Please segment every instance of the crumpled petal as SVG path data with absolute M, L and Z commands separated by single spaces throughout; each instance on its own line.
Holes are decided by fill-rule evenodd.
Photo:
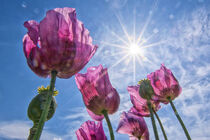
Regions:
M 32 70 L 33 71 L 38 75 L 42 77 L 47 77 L 49 74 L 49 70 L 46 63 L 45 62 L 45 58 L 41 51 L 40 52 L 40 48 L 36 47 L 36 46 L 33 42 L 29 36 L 30 35 L 25 35 L 23 39 L 23 47 L 25 55 L 26 56 L 28 65 Z
M 27 36 L 29 37 L 31 41 L 25 41 L 29 38 L 24 37 L 23 42 L 24 46 L 31 46 L 29 47 L 24 47 L 24 52 L 28 60 L 31 48 L 34 47 L 38 48 L 39 51 L 42 55 L 42 59 L 40 59 L 38 63 L 41 64 L 44 62 L 43 69 L 33 68 L 33 65 L 30 65 L 30 68 L 38 75 L 44 77 L 48 76 L 52 70 L 57 70 L 57 76 L 61 78 L 69 78 L 80 71 L 89 61 L 95 53 L 97 49 L 97 46 L 92 44 L 92 39 L 89 34 L 89 31 L 84 27 L 83 23 L 76 18 L 76 12 L 74 8 L 70 8 L 64 7 L 66 8 L 57 8 L 48 11 L 45 18 L 39 23 L 33 20 L 24 22 L 24 25 L 28 30 Z M 48 72 L 45 71 L 48 70 Z
M 80 140 L 107 140 L 107 139 L 104 132 L 102 124 L 102 122 L 98 122 L 96 125 L 94 121 L 86 121 L 86 122 L 82 124 L 80 128 L 76 131 L 77 139 Z
M 115 88 L 113 88 L 109 80 L 107 69 L 102 67 L 102 65 L 98 65 L 100 66 L 92 67 L 88 68 L 87 73 L 85 74 L 76 74 L 75 79 L 76 79 L 76 83 L 83 96 L 83 100 L 87 108 L 97 115 L 102 115 L 102 111 L 105 110 L 109 113 L 107 114 L 112 114 L 116 112 L 119 106 L 120 100 L 118 93 Z
M 141 86 L 137 85 L 135 86 L 128 86 L 128 88 L 127 89 L 130 95 L 131 101 L 133 105 L 133 106 L 138 113 L 138 115 L 142 116 L 143 117 L 149 117 L 150 115 L 149 109 L 147 104 L 147 100 L 142 98 L 141 96 L 140 98 L 139 91 L 139 87 Z M 151 100 L 150 102 L 151 102 L 153 109 L 155 109 L 155 111 L 158 111 L 160 108 L 159 101 L 155 101 Z M 132 111 L 133 110 L 135 109 L 131 109 L 131 113 Z
M 165 104 L 168 104 L 169 102 L 168 97 L 172 98 L 170 99 L 172 100 L 179 96 L 182 90 L 182 89 L 179 84 L 179 83 L 175 77 L 174 76 L 170 69 L 168 69 L 162 64 L 160 69 L 155 71 L 155 72 L 150 73 L 147 77 L 151 82 L 151 84 L 154 90 L 155 94 L 155 97 L 154 95 L 153 100 L 159 101 Z
M 87 110 L 88 113 L 92 119 L 98 121 L 102 121 L 104 117 L 103 115 L 97 115 L 93 113 L 93 112 L 88 109 Z
M 28 34 L 30 38 L 33 42 L 33 44 L 37 45 L 36 44 L 38 43 L 39 33 L 39 23 L 33 20 L 29 20 L 31 21 L 26 21 L 24 24 L 24 25 L 28 30 Z
M 124 134 L 128 134 L 130 137 L 130 139 L 141 138 L 141 140 L 149 140 L 149 136 L 148 129 L 146 123 L 143 118 L 134 114 L 130 112 L 126 113 L 127 112 L 123 112 L 120 118 L 120 121 L 118 127 L 116 131 L 119 133 Z M 146 138 L 148 139 L 145 139 Z

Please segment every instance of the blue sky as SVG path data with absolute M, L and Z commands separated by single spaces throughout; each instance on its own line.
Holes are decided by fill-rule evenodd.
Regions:
M 206 0 L 155 0 L 63 0 L 1 0 L 0 11 L 0 50 L 0 62 L 1 66 L 0 79 L 0 140 L 19 140 L 26 139 L 28 135 L 28 130 L 32 126 L 32 122 L 27 118 L 27 108 L 30 101 L 36 94 L 37 88 L 42 85 L 48 85 L 50 79 L 41 78 L 35 75 L 27 65 L 25 57 L 23 53 L 22 38 L 27 31 L 23 26 L 24 21 L 32 19 L 38 21 L 42 20 L 47 10 L 59 7 L 71 7 L 76 8 L 78 19 L 82 21 L 87 29 L 88 28 L 93 39 L 94 44 L 98 44 L 99 48 L 95 55 L 88 64 L 81 72 L 84 73 L 89 66 L 95 66 L 101 64 L 108 69 L 111 82 L 120 94 L 121 102 L 118 112 L 110 116 L 115 130 L 119 120 L 119 116 L 122 111 L 128 111 L 131 106 L 128 93 L 126 89 L 128 85 L 134 85 L 149 73 L 159 69 L 161 63 L 164 63 L 167 67 L 171 69 L 179 81 L 183 89 L 182 93 L 174 102 L 188 129 L 193 140 L 210 140 L 210 56 L 210 1 Z M 90 119 L 85 109 L 82 97 L 76 86 L 74 77 L 67 79 L 57 79 L 56 84 L 56 89 L 60 90 L 56 98 L 58 106 L 54 117 L 46 123 L 42 137 L 43 140 L 63 140 L 76 139 L 75 132 L 83 122 Z M 162 109 L 158 111 L 169 138 L 175 140 L 185 139 L 185 136 L 180 126 L 169 105 L 162 105 Z M 118 47 L 120 46 L 125 47 L 125 43 L 128 42 L 128 37 L 134 36 L 135 33 L 137 39 L 140 34 L 141 39 L 145 41 L 143 46 L 149 46 L 142 49 L 141 57 L 134 60 L 132 56 L 124 57 L 129 53 L 121 53 L 126 50 Z M 150 118 L 146 118 L 147 123 L 150 130 L 151 139 L 154 139 L 151 125 Z M 116 139 L 124 140 L 128 139 L 127 135 L 116 134 Z M 105 122 L 103 122 L 107 136 L 109 139 L 109 134 Z M 161 132 L 159 134 L 162 140 L 163 138 Z

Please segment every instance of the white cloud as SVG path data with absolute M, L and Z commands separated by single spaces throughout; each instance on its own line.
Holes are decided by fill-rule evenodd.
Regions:
M 29 129 L 32 127 L 32 123 L 31 123 L 27 121 L 20 121 L 17 120 L 13 121 L 8 121 L 0 122 L 0 138 L 14 139 L 23 140 L 27 139 L 29 133 Z M 43 139 L 47 139 L 58 140 L 60 137 L 52 133 L 45 130 L 44 130 L 41 137 Z
M 66 122 L 71 121 L 69 124 L 67 122 L 67 127 L 65 131 L 66 133 L 66 134 L 62 136 L 63 140 L 66 140 L 71 139 L 76 140 L 76 135 L 75 133 L 84 122 L 88 120 L 92 120 L 88 114 L 86 108 L 84 107 L 76 107 L 72 109 L 69 111 L 71 112 L 66 114 L 70 114 L 61 119 L 64 119 Z
M 28 7 L 27 6 L 25 2 L 24 2 L 20 5 L 24 8 Z
M 16 121 L 12 122 L 1 122 L 0 125 L 0 137 L 3 137 L 13 139 L 26 139 L 28 134 L 28 130 L 30 129 L 30 124 L 27 122 Z

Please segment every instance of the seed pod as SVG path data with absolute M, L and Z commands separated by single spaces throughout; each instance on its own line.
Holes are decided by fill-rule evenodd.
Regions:
M 154 95 L 154 91 L 151 85 L 149 80 L 147 79 L 143 79 L 145 80 L 142 80 L 138 83 L 140 84 L 139 93 L 141 97 L 147 100 L 151 100 L 152 96 Z
M 48 94 L 48 88 L 43 88 L 43 87 L 38 89 L 39 93 L 39 94 L 34 97 L 30 103 L 28 109 L 28 111 L 27 111 L 29 119 L 31 119 L 34 123 L 38 122 L 41 116 L 42 112 L 44 108 L 44 105 L 47 100 Z M 47 119 L 46 121 L 52 118 L 55 112 L 57 105 L 54 97 L 52 97 L 52 99 L 50 107 L 48 114 Z

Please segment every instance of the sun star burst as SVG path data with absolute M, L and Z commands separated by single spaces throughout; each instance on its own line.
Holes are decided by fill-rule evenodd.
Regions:
M 151 61 L 145 56 L 147 51 L 147 48 L 150 47 L 158 46 L 159 45 L 165 43 L 165 41 L 163 41 L 152 43 L 149 42 L 151 38 L 152 38 L 157 34 L 156 32 L 152 33 L 149 37 L 145 38 L 144 37 L 144 33 L 151 19 L 152 14 L 149 14 L 149 15 L 141 31 L 137 36 L 136 32 L 136 23 L 135 11 L 134 13 L 133 30 L 133 34 L 131 35 L 130 36 L 128 32 L 125 27 L 125 26 L 122 22 L 120 16 L 116 14 L 116 16 L 118 20 L 125 37 L 127 38 L 124 38 L 119 34 L 110 29 L 109 30 L 109 31 L 114 37 L 122 43 L 112 43 L 104 41 L 103 42 L 101 41 L 99 42 L 107 46 L 111 46 L 119 49 L 119 51 L 114 55 L 110 55 L 106 57 L 122 55 L 124 56 L 120 57 L 119 57 L 118 61 L 117 61 L 108 68 L 111 69 L 119 64 L 124 61 L 126 62 L 125 64 L 126 66 L 131 63 L 132 63 L 133 81 L 135 84 L 136 80 L 136 65 L 138 64 L 142 66 L 143 66 L 143 62 L 147 61 L 147 62 L 151 63 Z

